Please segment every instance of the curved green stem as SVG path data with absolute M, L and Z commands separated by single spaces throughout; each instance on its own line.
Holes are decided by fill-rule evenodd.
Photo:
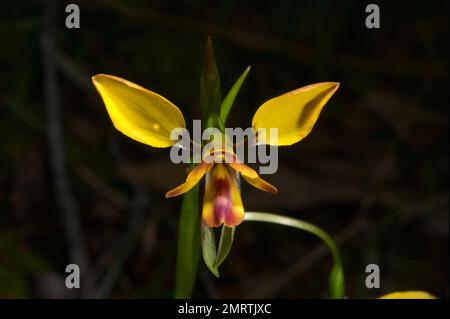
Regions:
M 305 221 L 292 218 L 275 214 L 259 212 L 246 212 L 244 219 L 246 221 L 254 221 L 278 224 L 295 228 L 306 231 L 319 237 L 330 249 L 333 257 L 333 268 L 330 275 L 330 296 L 333 298 L 344 298 L 345 295 L 344 290 L 344 281 L 341 258 L 339 251 L 332 238 L 323 230 L 319 227 Z

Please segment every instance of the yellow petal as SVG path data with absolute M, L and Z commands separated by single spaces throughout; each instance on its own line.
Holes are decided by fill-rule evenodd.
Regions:
M 101 96 L 106 106 L 109 115 L 115 127 L 122 133 L 135 140 L 154 147 L 169 147 L 173 145 L 177 142 L 170 139 L 170 135 L 173 130 L 178 127 L 185 128 L 185 122 L 181 111 L 173 104 L 163 97 L 155 93 L 126 80 L 113 76 L 102 74 L 91 77 L 94 84 Z
M 240 161 L 240 159 L 236 155 L 232 154 L 233 158 L 233 162 L 228 163 L 228 165 L 241 174 L 246 181 L 253 186 L 264 191 L 272 193 L 277 193 L 277 188 L 261 178 L 256 171 L 251 168 Z
M 271 99 L 264 103 L 256 112 L 252 121 L 252 126 L 257 133 L 261 128 L 266 135 L 265 141 L 259 144 L 282 145 L 291 145 L 299 141 L 309 134 L 317 120 L 323 107 L 339 87 L 339 83 L 333 82 L 324 82 L 306 86 Z M 278 141 L 270 141 L 270 128 L 278 128 Z
M 275 194 L 278 192 L 277 188 L 260 177 L 259 176 L 255 178 L 251 178 L 244 175 L 242 175 L 243 177 L 248 183 L 257 188 L 264 191 Z
M 436 299 L 436 297 L 424 291 L 405 291 L 403 292 L 395 292 L 379 297 L 379 299 Z
M 209 227 L 217 227 L 223 224 L 229 227 L 234 227 L 240 224 L 244 218 L 244 210 L 240 194 L 237 184 L 236 173 L 225 166 L 224 164 L 215 164 L 207 178 L 202 213 L 203 222 Z
M 182 184 L 173 189 L 166 193 L 165 197 L 168 198 L 178 196 L 188 191 L 198 183 L 201 179 L 211 168 L 214 164 L 215 163 L 210 163 L 202 162 L 194 168 L 188 175 L 186 179 L 185 183 Z

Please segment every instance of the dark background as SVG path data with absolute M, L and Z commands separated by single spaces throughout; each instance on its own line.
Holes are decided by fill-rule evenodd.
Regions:
M 2 1 L 0 8 L 0 246 L 0 297 L 172 297 L 173 290 L 180 198 L 165 200 L 164 193 L 184 180 L 184 167 L 170 163 L 168 149 L 151 149 L 116 132 L 89 78 L 98 73 L 115 74 L 162 94 L 181 108 L 188 123 L 199 116 L 199 78 L 206 36 L 212 35 L 224 93 L 248 64 L 253 66 L 230 115 L 228 126 L 249 127 L 255 109 L 269 98 L 313 82 L 340 81 L 340 89 L 326 106 L 313 132 L 299 144 L 279 149 L 279 172 L 266 178 L 280 189 L 276 197 L 243 184 L 243 201 L 246 209 L 276 212 L 313 222 L 328 231 L 338 241 L 343 258 L 349 298 L 375 297 L 394 290 L 424 289 L 442 298 L 448 298 L 448 1 L 380 1 L 381 29 L 368 29 L 364 26 L 366 1 L 195 1 L 82 1 L 74 1 L 81 9 L 81 29 L 65 29 L 65 2 L 25 1 Z M 221 268 L 222 279 L 215 279 L 201 262 L 194 297 L 257 297 L 316 298 L 325 297 L 331 258 L 313 236 L 279 226 L 245 223 L 238 228 L 232 252 Z M 64 288 L 65 266 L 73 261 L 82 265 L 82 278 L 88 279 L 81 292 Z M 374 262 L 381 268 L 381 289 L 368 290 L 365 286 L 365 267 Z M 54 21 L 43 18 L 54 9 Z

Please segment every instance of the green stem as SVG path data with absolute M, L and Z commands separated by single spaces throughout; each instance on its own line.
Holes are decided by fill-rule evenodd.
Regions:
M 197 267 L 200 255 L 200 223 L 198 211 L 199 211 L 199 186 L 197 185 L 183 195 L 181 212 L 179 222 L 178 244 L 177 251 L 176 267 L 175 286 L 175 298 L 190 298 L 194 287 L 197 273 Z
M 292 218 L 275 214 L 258 212 L 246 212 L 244 220 L 247 221 L 254 221 L 278 224 L 295 228 L 306 231 L 319 237 L 330 249 L 333 257 L 333 268 L 330 277 L 330 296 L 333 298 L 344 298 L 344 286 L 342 264 L 340 255 L 338 249 L 333 240 L 326 232 L 319 227 L 305 221 Z

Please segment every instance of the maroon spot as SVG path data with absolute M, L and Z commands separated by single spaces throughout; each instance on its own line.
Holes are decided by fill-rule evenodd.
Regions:
M 230 184 L 228 179 L 224 178 L 218 178 L 214 180 L 215 197 L 213 203 L 214 215 L 219 224 L 225 221 L 230 219 L 232 212 L 232 205 L 230 188 Z

